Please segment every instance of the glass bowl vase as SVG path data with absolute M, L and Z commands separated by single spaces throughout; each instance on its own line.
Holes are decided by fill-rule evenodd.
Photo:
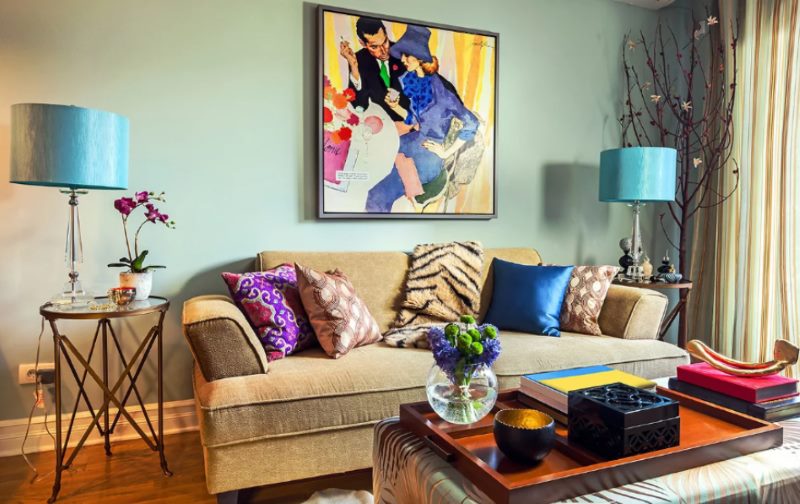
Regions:
M 478 421 L 489 413 L 496 402 L 498 387 L 496 375 L 489 366 L 481 364 L 465 370 L 456 376 L 449 376 L 438 365 L 434 364 L 428 375 L 426 390 L 428 401 L 433 409 L 442 419 L 454 424 L 470 424 Z

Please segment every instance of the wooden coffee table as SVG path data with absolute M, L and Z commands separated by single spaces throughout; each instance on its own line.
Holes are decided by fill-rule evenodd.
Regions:
M 784 429 L 784 443 L 781 447 L 620 486 L 607 485 L 610 489 L 579 497 L 577 502 L 708 502 L 725 502 L 730 500 L 795 502 L 800 493 L 800 419 L 781 422 Z M 435 452 L 421 437 L 402 426 L 397 419 L 389 419 L 377 424 L 375 431 L 374 466 L 374 489 L 376 502 L 455 503 L 483 503 L 492 501 L 440 454 Z

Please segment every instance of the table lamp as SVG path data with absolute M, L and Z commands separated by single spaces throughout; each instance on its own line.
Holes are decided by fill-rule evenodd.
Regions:
M 601 153 L 600 166 L 599 199 L 605 202 L 624 202 L 633 207 L 633 222 L 631 255 L 633 262 L 625 275 L 634 280 L 642 280 L 641 251 L 640 206 L 648 202 L 667 202 L 675 200 L 676 180 L 677 151 L 671 148 L 657 147 L 630 147 L 606 150 Z
M 77 264 L 82 261 L 82 245 L 78 207 L 78 196 L 87 193 L 87 189 L 127 189 L 128 173 L 129 124 L 127 118 L 110 112 L 63 105 L 24 103 L 11 106 L 11 145 L 10 182 L 14 183 L 62 188 L 60 192 L 69 196 L 69 215 L 67 228 L 66 259 L 69 270 L 69 279 L 62 291 L 53 298 L 53 302 L 63 304 L 80 304 L 92 299 L 84 291 L 78 278 Z

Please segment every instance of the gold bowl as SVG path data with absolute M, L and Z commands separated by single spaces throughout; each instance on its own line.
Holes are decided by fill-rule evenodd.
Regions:
M 544 458 L 551 450 L 555 441 L 555 423 L 552 417 L 542 412 L 531 409 L 506 409 L 497 412 L 494 419 L 493 431 L 496 442 L 503 454 L 516 462 L 528 465 L 536 464 Z
M 115 287 L 108 290 L 108 296 L 111 302 L 121 307 L 128 305 L 134 301 L 136 293 L 136 289 L 132 287 Z

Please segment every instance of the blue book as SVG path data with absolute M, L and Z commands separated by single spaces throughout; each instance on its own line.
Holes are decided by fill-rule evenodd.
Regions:
M 524 375 L 524 378 L 530 380 L 540 382 L 544 380 L 591 374 L 613 370 L 609 366 L 598 365 L 596 366 L 584 367 L 547 372 Z
M 614 370 L 608 366 L 600 365 L 591 366 L 525 375 L 521 378 L 520 391 L 524 394 L 564 414 L 567 414 L 568 404 L 567 395 L 541 382 L 542 380 L 546 380 L 576 376 L 587 375 L 611 371 Z

